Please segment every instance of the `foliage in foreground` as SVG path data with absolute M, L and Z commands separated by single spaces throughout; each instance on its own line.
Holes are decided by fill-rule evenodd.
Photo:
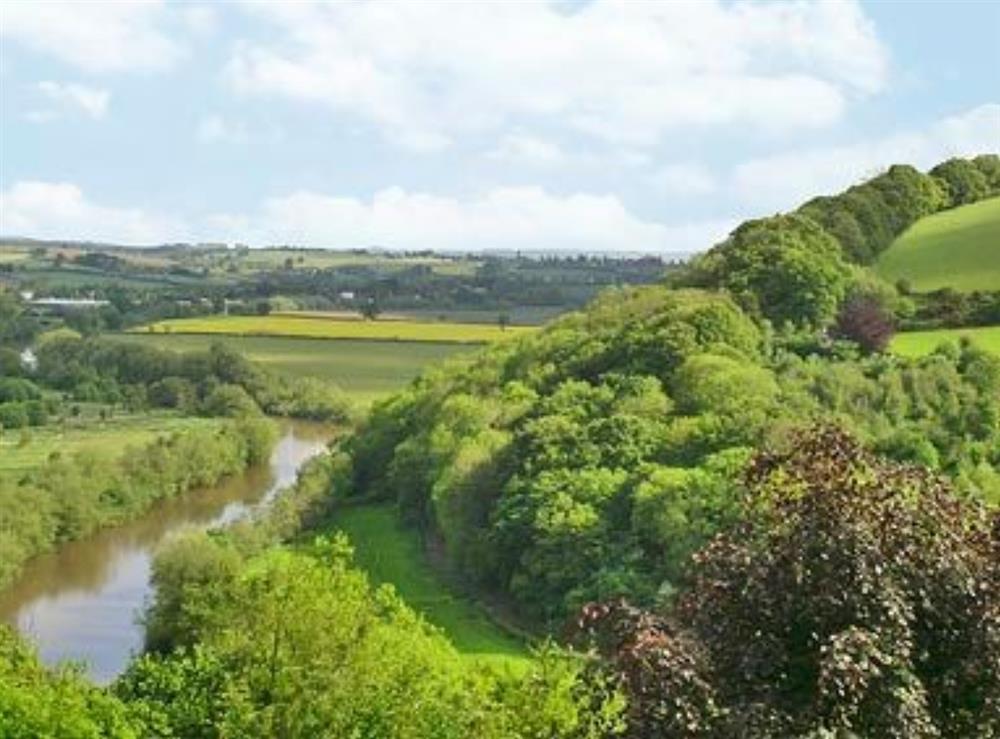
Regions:
M 545 647 L 524 673 L 496 672 L 462 659 L 444 637 L 421 620 L 387 587 L 372 589 L 363 574 L 349 566 L 349 550 L 342 538 L 329 542 L 320 541 L 300 552 L 277 548 L 253 559 L 211 588 L 188 590 L 185 605 L 195 641 L 166 654 L 149 654 L 136 659 L 108 692 L 91 686 L 71 669 L 42 669 L 33 653 L 9 631 L 0 632 L 0 736 L 12 737 L 188 739 L 257 738 L 316 739 L 350 737 L 417 739 L 482 737 L 486 739 L 599 739 L 622 734 L 624 699 L 607 678 L 586 674 L 580 659 Z
M 125 707 L 116 699 L 88 682 L 77 669 L 67 665 L 50 671 L 40 663 L 34 650 L 25 644 L 10 627 L 0 624 L 0 735 L 6 739 L 37 739 L 41 737 L 56 737 L 60 739 L 139 739 L 140 735 L 128 717 Z
M 414 614 L 388 587 L 373 589 L 363 574 L 349 566 L 350 552 L 343 537 L 295 551 L 275 548 L 216 574 L 209 583 L 186 583 L 179 615 L 186 628 L 170 652 L 140 657 L 117 682 L 114 690 L 139 720 L 145 736 L 193 739 L 227 736 L 308 738 L 337 737 L 603 737 L 619 734 L 623 700 L 605 679 L 584 680 L 579 660 L 544 650 L 525 675 L 499 674 L 462 659 L 444 637 Z
M 1000 513 L 960 500 L 944 480 L 916 467 L 878 461 L 842 432 L 827 428 L 804 437 L 787 452 L 758 455 L 748 470 L 740 522 L 695 555 L 694 583 L 674 607 L 659 614 L 637 610 L 621 602 L 587 606 L 580 617 L 580 629 L 594 639 L 629 694 L 630 737 L 864 737 L 933 738 L 996 737 L 1000 728 Z

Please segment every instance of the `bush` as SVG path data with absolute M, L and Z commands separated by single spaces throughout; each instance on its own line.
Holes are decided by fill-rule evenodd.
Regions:
M 894 321 L 877 296 L 860 294 L 849 297 L 841 307 L 831 333 L 835 337 L 855 342 L 866 352 L 871 353 L 882 352 L 887 348 L 895 332 Z
M 12 739 L 33 739 L 37 737 L 100 737 L 108 739 L 139 739 L 140 735 L 121 702 L 87 682 L 78 669 L 66 666 L 50 669 L 43 666 L 34 650 L 23 643 L 11 627 L 0 625 L 0 736 Z
M 237 417 L 247 415 L 258 415 L 262 412 L 254 400 L 240 385 L 226 384 L 220 384 L 213 389 L 202 402 L 201 410 L 205 415 L 221 417 Z
M 0 404 L 0 426 L 7 429 L 18 429 L 29 425 L 30 419 L 26 403 L 21 402 L 9 402 Z

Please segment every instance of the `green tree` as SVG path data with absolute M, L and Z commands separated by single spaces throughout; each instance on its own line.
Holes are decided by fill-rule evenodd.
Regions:
M 48 669 L 41 664 L 34 650 L 25 645 L 9 626 L 0 625 L 0 735 L 8 739 L 35 739 L 39 737 L 57 737 L 69 739 L 139 739 L 140 735 L 122 704 L 104 691 L 89 684 L 78 669 L 66 666 Z
M 954 157 L 936 166 L 930 171 L 930 175 L 940 180 L 947 194 L 949 203 L 951 207 L 972 203 L 987 197 L 990 193 L 990 184 L 986 174 L 982 171 L 971 161 Z
M 849 271 L 842 257 L 839 244 L 815 222 L 802 216 L 786 215 L 746 222 L 735 230 L 729 239 L 708 254 L 705 263 L 712 280 L 721 287 L 728 289 L 745 307 L 767 319 L 777 326 L 787 323 L 798 326 L 821 327 L 831 322 L 848 285 Z

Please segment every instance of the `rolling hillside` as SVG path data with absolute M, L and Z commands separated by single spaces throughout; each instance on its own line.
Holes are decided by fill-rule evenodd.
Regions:
M 947 287 L 951 287 L 963 292 L 1000 289 L 1000 198 L 993 198 L 939 213 L 923 218 L 902 234 L 881 256 L 875 268 L 882 277 L 891 281 L 907 279 L 915 291 L 925 292 Z

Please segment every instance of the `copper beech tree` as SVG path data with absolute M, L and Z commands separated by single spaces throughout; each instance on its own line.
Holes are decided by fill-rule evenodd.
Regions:
M 759 453 L 748 469 L 741 521 L 693 556 L 692 585 L 667 615 L 645 613 L 620 602 L 587 606 L 576 625 L 604 655 L 630 697 L 630 735 L 637 737 L 832 737 L 987 738 L 1000 736 L 1000 513 L 956 496 L 945 481 L 918 467 L 884 462 L 866 453 L 854 439 L 833 427 L 811 431 L 783 453 Z

